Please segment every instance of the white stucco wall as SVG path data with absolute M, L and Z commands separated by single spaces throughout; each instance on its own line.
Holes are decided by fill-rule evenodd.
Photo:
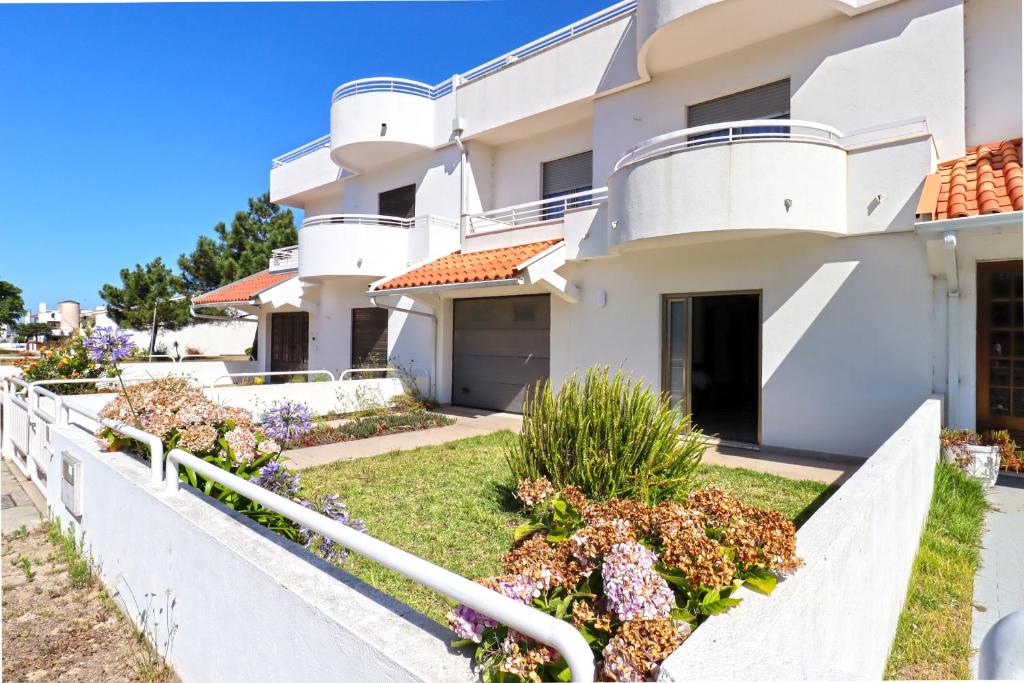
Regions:
M 767 680 L 881 680 L 907 590 L 907 585 L 931 501 L 942 410 L 941 399 L 933 396 L 920 404 L 860 469 L 798 531 L 796 552 L 806 563 L 767 597 L 741 588 L 742 604 L 707 621 L 662 665 L 659 680 L 692 680 L 696 671 L 702 680 L 762 681 Z
M 591 150 L 594 143 L 593 132 L 589 121 L 581 121 L 520 140 L 495 147 L 493 151 L 493 205 L 487 209 L 499 208 L 542 199 L 542 162 L 554 160 Z M 603 180 L 593 186 L 598 187 L 605 185 Z
M 661 338 L 662 294 L 762 291 L 761 396 L 762 443 L 767 446 L 867 457 L 917 408 L 920 397 L 932 393 L 933 287 L 923 242 L 912 233 L 852 238 L 833 238 L 810 235 L 775 236 L 628 253 L 616 258 L 568 264 L 559 272 L 581 288 L 581 302 L 573 305 L 552 297 L 551 374 L 556 383 L 575 370 L 598 364 L 619 365 L 660 388 L 661 380 Z M 599 289 L 607 291 L 606 307 L 597 306 Z
M 84 536 L 86 548 L 107 587 L 138 625 L 141 611 L 150 608 L 148 628 L 156 627 L 155 644 L 183 682 L 258 680 L 284 681 L 391 680 L 404 681 L 471 680 L 469 658 L 451 652 L 446 643 L 453 636 L 431 620 L 254 523 L 187 489 L 171 495 L 149 483 L 149 467 L 125 455 L 100 452 L 93 437 L 72 426 L 53 430 L 54 453 L 70 452 L 82 460 L 83 515 L 75 520 L 60 502 L 61 457 L 52 457 L 48 464 L 48 499 L 52 512 L 64 524 L 73 523 L 76 536 Z M 168 648 L 168 629 L 176 629 Z
M 459 167 L 460 154 L 456 146 L 448 145 L 438 150 L 417 152 L 398 163 L 364 172 L 345 181 L 345 188 L 342 209 L 342 213 L 379 214 L 379 193 L 412 184 L 416 184 L 416 215 L 434 214 L 454 219 L 459 215 Z
M 966 143 L 970 146 L 1020 137 L 1024 128 L 1022 120 L 1022 4 L 1019 0 L 967 0 L 964 5 L 965 14 L 966 102 Z
M 252 346 L 255 337 L 256 327 L 255 323 L 250 321 L 220 322 L 212 322 L 193 324 L 178 330 L 159 330 L 157 337 L 157 347 L 165 347 L 168 353 L 174 357 L 174 343 L 178 342 L 178 353 L 184 355 L 189 347 L 195 347 L 204 355 L 229 355 L 244 354 L 246 348 Z M 149 350 L 150 333 L 148 330 L 130 331 L 134 341 L 138 347 Z

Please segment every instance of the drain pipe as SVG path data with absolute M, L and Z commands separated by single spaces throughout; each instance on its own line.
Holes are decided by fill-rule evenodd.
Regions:
M 388 311 L 416 315 L 429 318 L 433 321 L 433 331 L 432 362 L 434 366 L 430 375 L 430 387 L 432 396 L 436 399 L 437 393 L 436 381 L 437 369 L 439 365 L 437 356 L 438 352 L 438 322 L 436 314 L 414 310 L 410 308 L 401 308 L 396 306 L 380 303 L 377 297 L 370 293 L 369 298 L 371 305 Z
M 947 294 L 947 406 L 946 411 L 947 425 L 954 428 L 961 426 L 958 421 L 959 415 L 959 391 L 960 377 L 959 358 L 960 296 L 956 249 L 957 245 L 956 233 L 950 232 L 944 235 L 943 248 Z
M 464 123 L 462 118 L 459 114 L 459 108 L 458 87 L 461 83 L 461 76 L 457 74 L 452 76 L 454 107 L 455 111 L 452 123 L 452 133 L 454 141 L 460 152 L 460 187 L 459 194 L 460 200 L 459 209 L 460 245 L 465 237 L 466 233 L 467 198 L 467 175 L 468 151 L 462 139 L 464 131 Z
M 190 316 L 196 319 L 218 321 L 239 322 L 258 322 L 258 317 L 249 314 L 239 317 L 205 314 L 196 312 L 196 305 L 192 304 L 189 310 Z M 212 306 L 201 306 L 204 308 Z

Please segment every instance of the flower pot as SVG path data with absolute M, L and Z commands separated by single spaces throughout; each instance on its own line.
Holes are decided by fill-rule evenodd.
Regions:
M 984 488 L 988 489 L 995 485 L 999 472 L 1001 460 L 1000 450 L 998 446 L 965 445 L 953 447 L 942 447 L 942 458 L 944 462 L 951 464 L 959 464 L 967 475 L 981 481 Z

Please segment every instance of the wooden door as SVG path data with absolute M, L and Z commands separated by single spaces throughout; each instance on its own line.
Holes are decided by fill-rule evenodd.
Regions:
M 308 370 L 308 347 L 309 317 L 307 312 L 271 313 L 270 320 L 271 344 L 271 371 L 289 371 Z M 271 376 L 271 381 L 277 383 L 288 381 L 291 377 L 285 375 Z
M 388 313 L 386 309 L 376 307 L 352 308 L 351 333 L 351 368 L 387 367 L 388 357 Z M 358 377 L 370 377 L 370 374 L 362 374 Z
M 977 369 L 977 431 L 1009 429 L 1019 444 L 1024 441 L 1024 269 L 1024 261 L 983 262 L 978 264 Z

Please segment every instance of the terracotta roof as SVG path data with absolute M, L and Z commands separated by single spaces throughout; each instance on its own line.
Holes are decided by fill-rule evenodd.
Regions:
M 966 156 L 939 164 L 937 172 L 927 177 L 917 211 L 919 215 L 929 215 L 935 220 L 1017 211 L 1021 210 L 1024 203 L 1024 183 L 1021 164 L 1021 138 L 982 145 L 967 150 Z
M 194 304 L 216 304 L 246 302 L 251 301 L 260 293 L 271 287 L 295 276 L 297 271 L 293 270 L 272 273 L 267 269 L 191 299 Z
M 379 290 L 500 280 L 516 277 L 520 271 L 518 267 L 530 259 L 562 241 L 551 240 L 469 253 L 458 251 L 418 267 L 408 272 L 377 285 L 374 289 Z

